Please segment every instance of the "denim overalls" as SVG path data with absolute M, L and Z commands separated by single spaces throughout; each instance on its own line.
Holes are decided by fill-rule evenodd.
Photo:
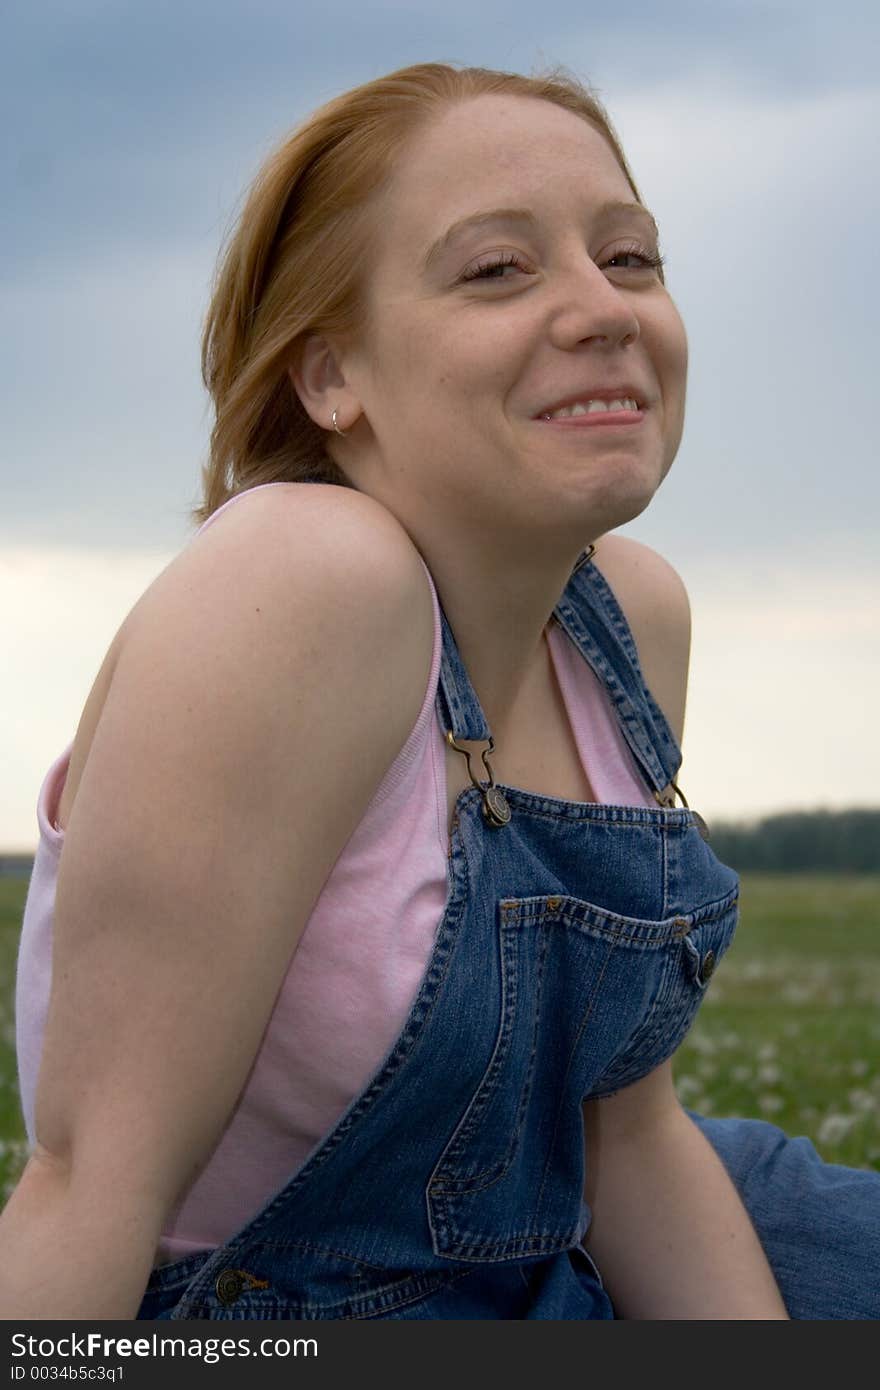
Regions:
M 598 1269 L 580 1244 L 592 1217 L 584 1201 L 583 1100 L 610 1095 L 649 1073 L 676 1050 L 692 1023 L 714 968 L 730 945 L 738 915 L 738 876 L 716 858 L 693 811 L 673 806 L 680 749 L 644 681 L 627 619 L 587 552 L 570 579 L 554 615 L 606 688 L 629 747 L 658 802 L 657 808 L 569 802 L 493 783 L 490 768 L 457 798 L 448 863 L 448 896 L 427 968 L 403 1030 L 366 1087 L 283 1189 L 226 1244 L 153 1270 L 138 1317 L 144 1319 L 612 1319 L 615 1315 Z M 792 1140 L 764 1121 L 705 1120 L 693 1114 L 741 1189 L 793 1317 L 880 1317 L 877 1296 L 859 1292 L 880 1247 L 880 1175 L 823 1165 L 806 1139 Z M 456 739 L 488 740 L 491 736 L 444 614 L 437 710 L 442 727 Z M 848 1269 L 864 1219 L 874 1221 L 874 1236 L 853 1270 L 853 1292 L 838 1303 L 820 1241 L 842 1240 L 838 1263 Z M 848 1183 L 826 1233 L 818 1214 L 834 1181 Z M 814 1267 L 803 1301 L 804 1274 Z

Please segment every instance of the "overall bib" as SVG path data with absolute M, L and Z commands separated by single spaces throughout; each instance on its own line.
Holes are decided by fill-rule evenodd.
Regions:
M 580 1244 L 592 1218 L 583 1198 L 585 1172 L 582 1101 L 610 1095 L 646 1075 L 675 1051 L 689 1029 L 714 969 L 730 945 L 738 917 L 738 878 L 710 849 L 700 817 L 673 804 L 681 753 L 665 718 L 645 685 L 630 628 L 603 576 L 584 555 L 553 614 L 604 685 L 629 747 L 658 803 L 656 808 L 570 802 L 505 786 L 478 779 L 457 798 L 449 849 L 447 901 L 421 985 L 401 1033 L 367 1085 L 282 1190 L 223 1246 L 154 1269 L 138 1314 L 139 1319 L 610 1319 L 616 1316 L 596 1265 Z M 704 1119 L 688 1112 L 713 1143 L 743 1195 L 793 1317 L 876 1317 L 880 1310 L 856 1289 L 880 1249 L 880 1175 L 823 1165 L 810 1144 L 762 1121 Z M 436 705 L 441 727 L 456 740 L 490 740 L 489 729 L 443 614 L 443 651 Z M 824 1250 L 829 1217 L 817 1218 L 836 1179 L 840 1209 L 830 1224 L 844 1246 L 829 1257 L 851 1266 L 858 1214 L 874 1222 L 873 1242 L 853 1271 L 853 1290 L 836 1303 Z M 803 1301 L 804 1269 L 815 1267 Z

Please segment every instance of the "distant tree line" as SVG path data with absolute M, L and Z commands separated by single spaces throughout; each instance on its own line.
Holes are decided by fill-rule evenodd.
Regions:
M 724 822 L 713 818 L 709 824 L 711 846 L 721 861 L 738 871 L 795 872 L 841 872 L 880 873 L 880 809 L 852 809 L 839 811 L 821 810 L 778 813 L 753 822 Z M 0 876 L 29 877 L 33 866 L 33 856 L 0 853 Z
M 753 823 L 711 821 L 709 825 L 711 846 L 720 859 L 738 871 L 880 873 L 880 809 L 851 809 L 836 811 L 824 810 L 777 813 Z
M 30 878 L 34 862 L 34 855 L 26 853 L 0 853 L 0 878 L 6 877 L 21 878 Z

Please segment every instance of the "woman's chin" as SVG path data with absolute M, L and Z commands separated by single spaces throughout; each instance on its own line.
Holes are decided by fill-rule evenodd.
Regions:
M 566 509 L 578 510 L 593 526 L 595 534 L 602 534 L 635 519 L 648 507 L 656 495 L 665 475 L 656 468 L 638 467 L 610 467 L 603 477 L 593 476 L 580 487 L 566 490 L 567 495 L 559 500 Z

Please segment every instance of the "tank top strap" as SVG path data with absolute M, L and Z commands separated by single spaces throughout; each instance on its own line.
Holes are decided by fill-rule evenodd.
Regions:
M 682 761 L 681 750 L 666 718 L 648 688 L 644 678 L 631 628 L 613 592 L 587 551 L 580 559 L 553 614 L 606 689 L 623 734 L 636 760 L 643 769 L 661 804 L 668 804 L 671 785 Z

